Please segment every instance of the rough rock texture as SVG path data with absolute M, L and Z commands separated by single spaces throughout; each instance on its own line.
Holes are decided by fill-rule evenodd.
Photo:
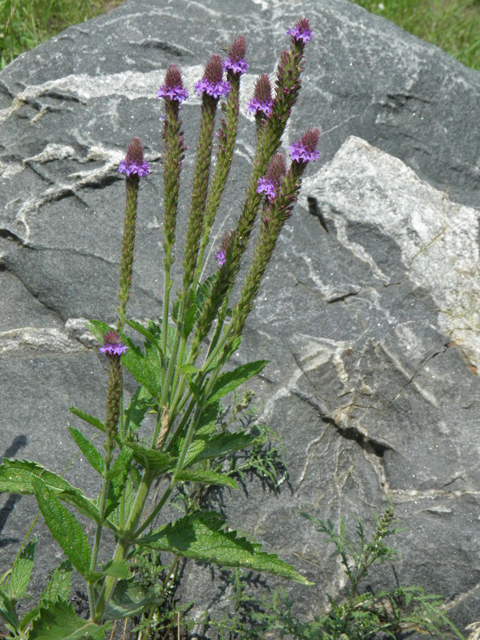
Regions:
M 237 212 L 253 150 L 254 124 L 244 111 L 257 75 L 274 72 L 276 58 L 288 41 L 284 33 L 300 14 L 309 16 L 317 38 L 308 47 L 304 89 L 284 142 L 291 143 L 308 125 L 322 126 L 322 160 L 309 169 L 301 198 L 279 244 L 235 361 L 266 356 L 271 362 L 256 386 L 263 420 L 281 433 L 287 448 L 291 487 L 274 499 L 253 482 L 247 499 L 239 493 L 224 499 L 231 525 L 249 531 L 319 584 L 319 589 L 287 585 L 300 608 L 313 615 L 325 601 L 325 591 L 336 595 L 346 583 L 340 567 L 326 558 L 324 539 L 298 514 L 302 511 L 337 522 L 342 515 L 354 530 L 353 515 L 372 523 L 371 507 L 379 511 L 390 497 L 409 528 L 395 542 L 403 557 L 393 565 L 400 584 L 416 584 L 447 597 L 450 617 L 461 627 L 479 617 L 478 521 L 480 485 L 478 431 L 480 346 L 478 336 L 480 165 L 477 129 L 480 118 L 480 75 L 392 25 L 343 0 L 207 0 L 131 0 L 108 15 L 70 29 L 15 61 L 0 74 L 0 414 L 1 418 L 0 455 L 32 458 L 61 473 L 77 453 L 64 425 L 76 423 L 67 410 L 72 404 L 102 416 L 107 365 L 83 327 L 82 318 L 113 320 L 125 189 L 117 167 L 133 134 L 144 141 L 153 174 L 143 181 L 131 315 L 140 319 L 161 313 L 161 106 L 154 97 L 169 62 L 180 64 L 192 96 L 182 113 L 190 149 L 183 178 L 183 212 L 187 211 L 199 111 L 193 87 L 208 56 L 242 32 L 248 36 L 249 75 L 243 84 L 240 136 L 230 183 L 220 221 L 226 227 Z M 1 573 L 7 569 L 36 510 L 32 498 L 0 496 Z M 186 576 L 185 590 L 196 598 L 198 612 L 215 599 L 209 572 L 198 568 Z M 35 575 L 34 589 L 39 590 L 46 573 L 62 556 L 43 527 L 38 525 L 43 563 Z M 79 459 L 66 476 L 92 496 L 98 484 Z M 382 576 L 394 587 L 396 577 L 390 564 Z

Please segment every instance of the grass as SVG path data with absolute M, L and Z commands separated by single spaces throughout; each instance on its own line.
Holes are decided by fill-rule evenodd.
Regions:
M 480 0 L 352 0 L 357 4 L 371 12 L 385 17 L 416 36 L 438 46 L 467 66 L 480 70 Z M 121 4 L 123 0 L 0 0 L 0 70 L 21 53 L 33 48 L 69 26 L 99 15 Z
M 16 57 L 25 51 L 32 49 L 69 26 L 77 24 L 106 12 L 121 4 L 123 0 L 0 0 L 0 69 L 2 69 Z

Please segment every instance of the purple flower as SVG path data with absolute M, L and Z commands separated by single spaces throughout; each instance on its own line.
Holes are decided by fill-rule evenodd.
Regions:
M 219 55 L 215 53 L 209 60 L 206 66 L 203 78 L 195 84 L 195 88 L 199 96 L 204 93 L 215 99 L 219 99 L 222 96 L 227 96 L 230 90 L 230 86 L 228 82 L 222 80 L 223 72 L 223 67 L 221 59 Z
M 292 161 L 302 163 L 313 162 L 320 157 L 320 153 L 316 148 L 319 138 L 320 132 L 318 128 L 308 130 L 302 137 L 301 139 L 295 142 L 287 148 Z
M 258 185 L 256 191 L 258 193 L 265 192 L 266 197 L 272 202 L 275 198 L 276 195 L 274 182 L 265 177 L 258 178 Z
M 277 191 L 280 187 L 283 178 L 286 174 L 286 167 L 284 158 L 282 154 L 278 153 L 272 159 L 268 167 L 266 176 L 262 177 L 258 180 L 257 193 L 265 192 L 266 197 L 268 198 L 270 202 L 273 202 L 277 194 Z
M 297 22 L 294 28 L 287 29 L 286 35 L 291 35 L 296 42 L 301 41 L 304 43 L 314 38 L 314 34 L 310 27 L 309 21 L 305 18 L 300 18 Z
M 196 83 L 195 88 L 199 96 L 204 92 L 214 98 L 218 99 L 222 96 L 227 96 L 230 90 L 230 86 L 228 82 L 224 81 L 216 82 L 216 83 L 203 79 Z
M 180 71 L 175 64 L 171 64 L 167 71 L 164 84 L 160 88 L 156 95 L 159 98 L 174 100 L 180 103 L 187 100 L 189 94 L 186 89 L 183 88 L 182 80 Z
M 215 256 L 215 258 L 218 262 L 219 263 L 219 267 L 221 267 L 225 264 L 226 260 L 226 251 L 223 249 L 221 249 Z
M 115 331 L 109 331 L 104 336 L 104 343 L 102 347 L 100 347 L 100 352 L 112 356 L 120 356 L 126 352 L 128 348 L 125 344 L 121 342 L 121 338 L 119 334 Z
M 271 94 L 271 86 L 269 78 L 267 74 L 262 74 L 256 84 L 253 98 L 249 103 L 247 109 L 250 113 L 256 115 L 261 112 L 268 117 L 272 115 L 273 102 Z
M 259 112 L 263 112 L 268 117 L 272 115 L 273 101 L 266 101 L 260 100 L 253 98 L 248 104 L 247 109 L 251 114 L 255 115 Z
M 120 162 L 118 172 L 126 174 L 128 178 L 130 175 L 135 174 L 140 178 L 149 174 L 150 168 L 148 162 L 144 161 L 143 152 L 143 147 L 138 137 L 136 137 L 128 147 L 127 150 L 126 158 Z
M 239 35 L 233 43 L 230 49 L 229 55 L 223 63 L 224 70 L 229 71 L 233 74 L 244 74 L 248 68 L 248 64 L 244 59 L 246 52 L 246 40 L 243 35 Z

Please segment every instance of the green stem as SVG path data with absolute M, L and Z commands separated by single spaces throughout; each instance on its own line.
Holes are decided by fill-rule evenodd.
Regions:
M 154 477 L 153 472 L 145 471 L 142 478 L 133 507 L 130 512 L 128 520 L 123 533 L 123 537 L 118 542 L 113 559 L 113 563 L 117 562 L 124 559 L 131 544 L 132 534 L 135 529 L 143 511 Z M 105 580 L 97 601 L 95 611 L 95 621 L 101 621 L 103 615 L 106 607 L 115 587 L 117 580 L 114 576 L 107 576 Z

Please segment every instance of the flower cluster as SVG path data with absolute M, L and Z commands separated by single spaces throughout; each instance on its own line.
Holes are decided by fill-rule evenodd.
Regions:
M 226 260 L 227 251 L 232 239 L 234 232 L 233 230 L 229 230 L 225 235 L 222 241 L 220 249 L 215 256 L 215 258 L 218 262 L 220 268 L 225 264 Z
M 270 117 L 272 113 L 273 103 L 271 92 L 271 86 L 269 78 L 267 74 L 262 74 L 256 84 L 253 98 L 248 104 L 247 109 L 251 114 L 256 115 L 262 112 L 265 116 Z
M 167 71 L 164 84 L 160 88 L 156 95 L 157 97 L 177 101 L 179 104 L 188 99 L 189 95 L 187 91 L 183 86 L 180 72 L 178 68 L 175 64 L 172 64 Z
M 195 84 L 195 88 L 198 95 L 207 95 L 217 100 L 223 96 L 227 96 L 230 90 L 230 84 L 227 82 L 222 80 L 223 72 L 223 66 L 221 58 L 217 53 L 211 57 L 206 66 L 203 78 Z
M 299 19 L 294 27 L 287 30 L 286 34 L 291 36 L 296 42 L 301 41 L 305 43 L 314 38 L 314 34 L 310 28 L 309 20 L 305 18 Z
M 246 53 L 246 41 L 244 36 L 240 35 L 234 42 L 230 50 L 229 55 L 223 63 L 224 70 L 233 74 L 238 74 L 243 75 L 247 70 L 249 66 L 244 58 Z
M 287 148 L 292 161 L 302 163 L 313 162 L 319 158 L 320 153 L 316 148 L 320 134 L 320 130 L 317 128 L 308 130 L 300 139 Z
M 127 154 L 125 159 L 121 161 L 118 170 L 120 173 L 124 173 L 128 178 L 132 175 L 137 175 L 139 178 L 148 175 L 150 171 L 150 167 L 148 162 L 144 161 L 143 154 L 143 147 L 140 142 L 139 138 L 136 137 L 127 149 Z
M 104 344 L 100 348 L 100 352 L 109 355 L 114 356 L 120 356 L 126 352 L 128 348 L 121 340 L 120 335 L 115 331 L 108 331 L 104 336 Z

